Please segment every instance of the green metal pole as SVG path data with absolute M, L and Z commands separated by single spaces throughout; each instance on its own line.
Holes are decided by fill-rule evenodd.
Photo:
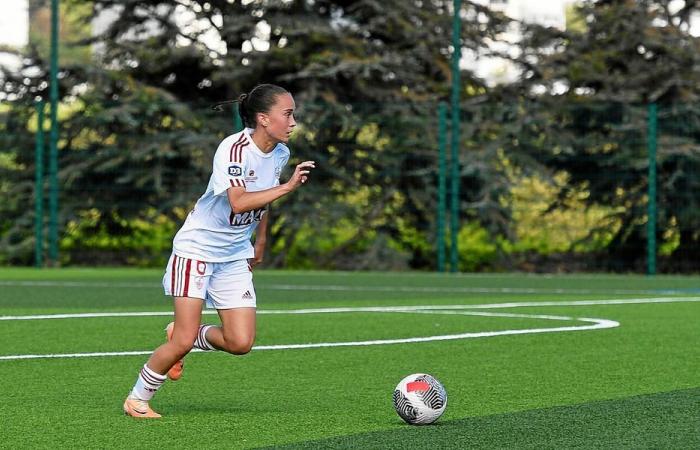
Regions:
M 234 103 L 233 106 L 232 110 L 234 123 L 234 133 L 236 133 L 242 130 L 243 126 L 241 118 L 238 109 L 238 103 Z
M 648 125 L 647 136 L 648 158 L 648 203 L 647 242 L 647 271 L 648 275 L 652 275 L 656 274 L 656 234 L 657 212 L 656 197 L 657 199 L 657 163 L 656 159 L 657 147 L 657 106 L 654 102 L 648 105 Z
M 57 118 L 58 96 L 58 43 L 59 11 L 59 0 L 51 0 L 51 43 L 50 66 L 50 100 L 51 106 L 50 115 L 51 123 L 50 138 L 49 171 L 49 258 L 51 265 L 57 265 L 58 261 L 58 182 L 57 178 L 58 168 L 58 152 L 57 148 L 58 138 L 58 123 Z
M 459 199 L 460 167 L 459 162 L 460 120 L 460 69 L 459 65 L 461 57 L 461 20 L 460 16 L 461 6 L 461 0 L 454 0 L 453 31 L 452 80 L 451 103 L 452 116 L 451 145 L 451 204 L 450 225 L 451 243 L 450 264 L 451 272 L 458 272 L 458 244 L 459 222 Z
M 438 161 L 438 200 L 437 223 L 437 267 L 439 272 L 445 272 L 445 258 L 446 254 L 445 241 L 445 226 L 446 204 L 446 156 L 447 114 L 447 106 L 444 102 L 440 102 L 438 106 L 438 118 L 439 122 L 438 137 L 438 150 L 439 154 Z
M 44 166 L 43 162 L 44 158 L 44 132 L 43 128 L 44 118 L 44 108 L 45 104 L 43 100 L 39 100 L 35 105 L 37 113 L 37 133 L 35 139 L 35 267 L 43 267 L 43 178 Z

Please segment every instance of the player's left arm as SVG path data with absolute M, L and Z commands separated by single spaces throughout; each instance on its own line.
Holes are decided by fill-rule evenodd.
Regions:
M 251 268 L 263 262 L 267 237 L 268 223 L 271 210 L 270 204 L 267 204 L 266 211 L 257 227 L 254 248 L 254 257 L 251 263 Z M 289 152 L 287 148 L 286 154 L 283 155 L 279 164 L 279 170 L 276 170 L 277 177 L 274 184 L 276 186 L 280 186 L 279 177 L 282 168 L 285 167 L 289 159 Z
M 266 243 L 267 237 L 268 221 L 270 212 L 270 208 L 268 204 L 267 210 L 260 221 L 257 227 L 256 231 L 256 235 L 254 247 L 254 257 L 251 262 L 251 266 L 254 267 L 259 264 L 263 262 Z

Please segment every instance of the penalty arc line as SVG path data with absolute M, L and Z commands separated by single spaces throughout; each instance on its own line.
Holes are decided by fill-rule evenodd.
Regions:
M 320 348 L 362 346 L 384 345 L 465 339 L 513 335 L 546 333 L 572 331 L 582 331 L 599 329 L 614 328 L 620 326 L 619 322 L 605 319 L 583 318 L 574 318 L 556 315 L 557 319 L 550 320 L 575 320 L 592 323 L 592 325 L 559 327 L 527 329 L 494 331 L 420 337 L 397 339 L 375 340 L 348 342 L 336 342 L 301 344 L 290 344 L 254 346 L 252 350 L 258 351 Z M 53 358 L 102 357 L 113 356 L 127 356 L 152 354 L 153 350 L 147 351 L 105 352 L 61 354 L 27 355 L 12 355 L 0 356 L 0 360 L 19 360 Z M 201 350 L 194 349 L 193 353 Z M 523 317 L 528 315 L 517 315 Z M 538 316 L 542 318 L 546 316 Z M 556 316 L 548 316 L 551 318 Z
M 513 335 L 592 330 L 618 327 L 620 323 L 612 320 L 589 318 L 578 318 L 562 316 L 475 312 L 458 310 L 481 308 L 486 309 L 543 306 L 572 306 L 688 302 L 699 302 L 700 296 L 691 298 L 661 298 L 596 300 L 561 302 L 530 302 L 472 305 L 427 305 L 384 307 L 332 308 L 285 310 L 260 310 L 260 314 L 297 314 L 367 312 L 380 312 L 471 315 L 497 317 L 511 317 L 589 322 L 591 325 L 493 331 L 396 339 L 376 340 L 349 342 L 337 342 L 256 346 L 253 350 L 275 350 L 380 345 L 437 341 Z M 35 319 L 104 317 L 145 316 L 156 316 L 171 315 L 171 312 L 138 312 L 134 313 L 90 313 L 20 316 L 0 316 L 0 320 L 22 320 Z M 68 354 L 24 355 L 8 355 L 0 356 L 0 360 L 20 360 L 25 359 L 95 357 L 145 355 L 153 352 L 148 351 L 74 353 Z
M 599 294 L 604 293 L 638 295 L 648 294 L 653 295 L 664 294 L 668 295 L 677 294 L 697 293 L 697 290 L 677 289 L 583 289 L 508 287 L 460 287 L 438 286 L 429 287 L 425 286 L 380 286 L 330 285 L 267 284 L 258 288 L 262 290 L 293 291 L 301 290 L 306 291 L 359 292 L 406 292 L 413 293 L 417 292 L 460 293 L 498 293 L 531 294 Z M 23 287 L 71 287 L 152 289 L 161 287 L 157 284 L 145 282 L 96 282 L 74 281 L 22 281 L 0 280 L 0 286 Z
M 256 314 L 301 314 L 371 312 L 400 312 L 426 310 L 455 310 L 478 309 L 497 309 L 523 307 L 556 306 L 585 306 L 639 304 L 668 303 L 693 302 L 700 302 L 700 297 L 658 297 L 656 298 L 606 299 L 596 300 L 521 302 L 465 305 L 419 305 L 372 307 L 348 307 L 265 310 L 265 309 L 258 310 Z M 0 321 L 29 320 L 41 320 L 85 318 L 126 317 L 173 316 L 173 311 L 144 311 L 140 312 L 115 312 L 93 313 L 46 314 L 34 315 L 16 315 L 0 316 Z M 215 315 L 217 311 L 205 310 L 202 314 Z

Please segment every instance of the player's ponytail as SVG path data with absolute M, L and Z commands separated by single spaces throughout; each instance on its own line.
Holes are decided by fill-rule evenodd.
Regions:
M 279 86 L 271 84 L 262 84 L 255 87 L 247 94 L 242 94 L 235 100 L 231 100 L 215 104 L 212 108 L 219 111 L 223 110 L 222 106 L 229 104 L 238 103 L 238 111 L 245 127 L 254 129 L 257 125 L 257 113 L 268 113 L 275 103 L 278 95 L 290 93 L 287 90 Z
M 247 102 L 248 94 L 243 93 L 237 98 L 238 104 L 238 111 L 241 118 L 245 127 L 254 127 L 254 121 L 252 125 L 249 121 L 248 114 Z

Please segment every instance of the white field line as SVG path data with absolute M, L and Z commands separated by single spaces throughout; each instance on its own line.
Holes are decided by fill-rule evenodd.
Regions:
M 271 345 L 254 347 L 254 350 L 277 350 L 381 345 L 464 339 L 500 336 L 604 329 L 619 327 L 619 322 L 606 319 L 586 318 L 546 315 L 464 311 L 473 308 L 487 309 L 547 306 L 625 305 L 630 304 L 690 302 L 700 302 L 700 296 L 691 298 L 662 298 L 620 299 L 554 302 L 530 302 L 470 305 L 426 305 L 383 307 L 327 308 L 287 310 L 259 310 L 258 314 L 307 314 L 379 312 L 438 314 L 453 314 L 498 317 L 509 317 L 586 322 L 587 325 L 477 332 L 397 339 L 371 340 L 366 341 Z M 170 312 L 136 312 L 134 313 L 88 313 L 21 316 L 0 316 L 0 320 L 13 320 L 102 317 L 157 316 L 170 315 Z M 150 351 L 104 352 L 32 355 L 10 355 L 0 356 L 0 360 L 15 360 L 26 359 L 92 357 L 145 355 L 150 354 Z
M 337 347 L 364 346 L 427 342 L 435 341 L 465 339 L 511 335 L 593 330 L 599 329 L 614 328 L 620 325 L 619 322 L 604 319 L 566 318 L 568 320 L 576 320 L 594 323 L 592 325 L 561 327 L 509 330 L 457 334 L 397 339 L 361 341 L 351 342 L 337 342 L 302 344 L 289 344 L 258 346 L 253 347 L 254 351 L 269 350 L 278 350 L 301 349 Z M 57 354 L 12 355 L 0 356 L 0 360 L 40 359 L 49 358 L 105 357 L 110 356 L 122 356 L 145 355 L 151 354 L 153 350 L 146 351 L 108 352 Z M 200 352 L 201 350 L 194 349 L 193 352 Z
M 656 298 L 593 300 L 555 302 L 522 302 L 469 305 L 433 305 L 339 308 L 315 308 L 288 310 L 259 310 L 258 314 L 314 314 L 337 313 L 360 313 L 365 312 L 388 313 L 455 314 L 494 317 L 511 317 L 585 322 L 587 325 L 544 328 L 535 328 L 512 330 L 489 331 L 396 339 L 388 339 L 348 342 L 325 342 L 302 344 L 263 345 L 252 348 L 256 350 L 277 350 L 398 344 L 500 336 L 594 330 L 619 327 L 620 323 L 613 320 L 578 317 L 544 315 L 465 311 L 467 309 L 486 309 L 549 306 L 570 306 L 615 305 L 655 303 L 700 302 L 700 297 L 674 298 L 662 297 Z M 160 311 L 145 312 L 53 314 L 26 316 L 0 316 L 0 320 L 35 320 L 102 317 L 166 316 L 173 313 Z M 0 356 L 0 360 L 36 359 L 45 358 L 68 358 L 147 355 L 153 351 L 142 351 L 112 352 L 71 353 L 36 355 L 10 355 Z M 213 310 L 204 313 L 215 314 Z
M 384 311 L 375 309 L 367 312 L 419 313 L 424 314 L 453 314 L 498 317 L 511 317 L 585 322 L 593 325 L 507 330 L 463 333 L 457 334 L 407 338 L 345 342 L 334 342 L 299 344 L 289 344 L 258 346 L 253 347 L 253 350 L 281 350 L 338 347 L 364 346 L 398 344 L 489 337 L 511 335 L 593 330 L 597 329 L 614 328 L 620 325 L 619 322 L 605 319 L 579 318 L 564 316 L 494 313 L 462 311 L 444 311 L 436 309 L 433 305 L 432 309 L 412 310 L 409 306 L 398 310 Z M 12 355 L 0 356 L 0 360 L 11 360 L 59 358 L 123 356 L 146 355 L 152 353 L 152 351 L 102 352 L 59 354 L 46 354 Z M 320 311 L 316 313 L 330 312 L 337 313 L 342 311 Z
M 298 309 L 258 310 L 256 314 L 306 314 L 339 313 L 388 312 L 403 312 L 427 310 L 456 310 L 479 309 L 497 309 L 523 307 L 556 306 L 584 306 L 666 303 L 700 302 L 700 297 L 658 297 L 651 298 L 613 299 L 564 301 L 513 302 L 505 303 L 463 305 L 413 305 L 403 306 L 315 308 Z M 115 312 L 24 315 L 0 316 L 0 321 L 7 320 L 39 320 L 85 318 L 116 317 L 170 316 L 172 316 L 172 311 L 145 311 L 143 312 Z M 204 309 L 203 314 L 215 315 L 216 311 Z
M 477 273 L 454 273 L 420 272 L 420 277 L 435 278 L 439 280 L 452 279 L 545 279 L 586 280 L 597 281 L 602 279 L 609 280 L 617 280 L 628 279 L 627 275 L 607 273 L 568 273 L 564 274 L 554 273 L 537 273 L 512 271 L 504 273 L 487 273 L 483 272 Z M 286 271 L 264 270 L 264 276 L 272 278 L 301 275 L 319 278 L 356 278 L 356 272 L 348 271 L 313 271 L 309 270 L 295 271 Z M 396 278 L 396 272 L 365 272 L 373 278 Z M 664 275 L 657 275 L 656 279 L 676 279 L 684 276 Z M 73 275 L 79 277 L 85 276 L 79 271 Z M 14 282 L 19 280 L 4 280 L 2 281 Z M 641 280 L 645 276 L 636 276 Z M 51 282 L 58 280 L 45 280 Z M 26 280 L 31 282 L 36 280 Z
M 429 293 L 433 292 L 442 293 L 502 293 L 525 294 L 622 294 L 636 295 L 649 294 L 653 295 L 664 294 L 686 294 L 694 291 L 681 289 L 572 289 L 550 288 L 500 287 L 482 287 L 400 286 L 396 287 L 384 286 L 327 285 L 268 284 L 259 286 L 257 290 L 306 291 L 362 292 L 416 292 Z M 31 287 L 81 287 L 104 288 L 146 288 L 153 289 L 160 288 L 160 284 L 141 282 L 122 283 L 67 281 L 0 281 L 0 286 Z

